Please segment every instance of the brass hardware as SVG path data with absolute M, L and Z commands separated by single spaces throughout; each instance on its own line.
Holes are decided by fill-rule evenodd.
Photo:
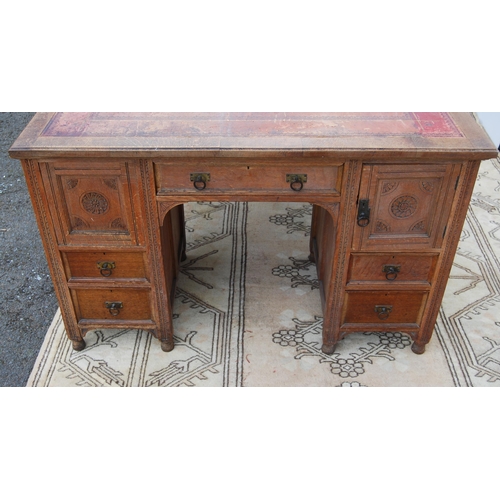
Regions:
M 286 182 L 291 184 L 290 185 L 291 189 L 295 191 L 301 191 L 303 187 L 303 184 L 307 182 L 307 174 L 286 174 Z
M 120 311 L 123 307 L 123 303 L 121 302 L 105 302 L 105 307 L 110 310 L 109 311 L 111 315 L 116 316 L 118 315 Z
M 380 319 L 383 320 L 387 319 L 392 311 L 392 305 L 376 305 L 375 307 L 375 311 Z
M 210 181 L 210 173 L 191 173 L 190 175 L 190 179 L 194 186 L 197 190 L 204 190 L 206 187 L 206 183 Z
M 370 200 L 364 199 L 360 200 L 359 200 L 357 220 L 357 224 L 361 227 L 365 227 L 369 224 L 370 220 L 370 209 L 368 205 L 369 201 Z
M 401 266 L 399 265 L 384 265 L 382 269 L 382 272 L 386 274 L 386 279 L 390 281 L 392 281 L 396 279 L 398 275 L 398 274 L 401 270 Z
M 109 277 L 112 273 L 112 271 L 116 266 L 115 262 L 105 261 L 101 261 L 97 262 L 97 267 L 100 271 L 101 275 L 105 277 Z

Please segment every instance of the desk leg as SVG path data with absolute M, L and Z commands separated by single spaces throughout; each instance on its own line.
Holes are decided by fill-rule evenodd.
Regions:
M 184 205 L 182 204 L 173 208 L 165 218 L 163 233 L 163 251 L 164 259 L 167 252 L 167 248 L 171 248 L 172 258 L 175 262 L 175 266 L 164 265 L 166 272 L 170 271 L 171 276 L 166 275 L 167 284 L 170 284 L 170 306 L 172 309 L 175 295 L 175 289 L 180 267 L 179 262 L 187 260 L 186 249 L 186 235 L 185 224 Z M 173 331 L 167 334 L 167 340 L 161 340 L 161 349 L 165 352 L 171 352 L 174 348 Z
M 152 315 L 157 327 L 153 334 L 160 341 L 162 350 L 169 353 L 174 347 L 174 336 L 172 306 L 175 290 L 176 280 L 179 269 L 179 259 L 183 255 L 185 246 L 183 206 L 175 201 L 158 202 L 156 198 L 156 188 L 154 174 L 151 162 L 144 160 L 139 160 L 139 166 L 141 183 L 140 196 L 140 202 L 146 223 L 144 229 L 148 247 L 148 255 L 151 284 Z
M 161 343 L 161 349 L 165 352 L 169 352 L 173 350 L 174 346 L 172 318 L 172 313 L 176 287 L 180 266 L 180 261 L 185 255 L 185 236 L 183 206 L 179 205 L 171 209 L 165 216 L 160 230 L 161 236 L 161 251 L 163 264 L 164 278 L 166 289 L 159 316 L 160 327 L 156 334 Z
M 339 203 L 314 205 L 311 226 L 311 240 L 310 245 L 312 257 L 311 260 L 315 262 L 319 281 L 319 285 L 324 317 L 322 352 L 330 355 L 334 353 L 337 339 L 337 335 L 335 331 L 335 324 L 332 320 L 332 316 L 338 315 L 336 308 L 338 308 L 338 302 L 331 300 L 332 288 L 332 283 L 336 278 L 338 273 L 343 271 L 335 254 L 336 246 L 336 229 L 339 210 Z
M 330 355 L 334 353 L 335 352 L 336 344 L 329 344 L 323 343 L 322 348 L 322 352 L 325 354 Z
M 423 344 L 415 342 L 413 342 L 411 349 L 415 354 L 423 354 L 425 351 L 426 344 L 425 343 Z
M 174 341 L 172 340 L 170 341 L 162 341 L 161 344 L 161 349 L 165 352 L 169 352 L 173 350 L 174 348 Z
M 318 275 L 323 282 L 324 292 L 324 306 L 323 341 L 322 352 L 326 354 L 333 354 L 336 344 L 341 338 L 342 311 L 345 298 L 345 293 L 350 255 L 356 221 L 356 216 L 358 193 L 361 179 L 362 165 L 360 161 L 354 160 L 349 162 L 345 166 L 341 190 L 343 194 L 342 199 L 335 202 L 327 203 L 317 202 L 320 208 L 314 218 L 313 225 L 317 224 L 316 228 L 317 262 Z
M 72 345 L 74 350 L 77 351 L 82 351 L 86 346 L 85 340 L 81 339 L 83 340 L 72 340 Z
M 86 347 L 86 343 L 84 339 L 84 338 L 86 334 L 91 329 L 83 328 L 79 328 L 79 329 L 81 333 L 81 338 L 79 339 L 71 338 L 70 336 L 71 343 L 72 341 L 73 350 L 77 351 L 81 351 L 85 349 Z

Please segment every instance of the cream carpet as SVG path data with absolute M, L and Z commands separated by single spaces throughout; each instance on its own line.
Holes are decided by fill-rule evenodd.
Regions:
M 189 203 L 185 210 L 188 241 L 188 259 L 183 263 L 174 306 L 176 345 L 172 352 L 164 354 L 158 341 L 143 330 L 96 330 L 86 334 L 87 349 L 75 353 L 66 337 L 59 312 L 55 315 L 28 382 L 28 386 L 70 387 L 75 386 L 248 386 L 387 387 L 422 386 L 433 387 L 472 386 L 500 387 L 500 163 L 498 159 L 483 162 L 434 334 L 424 354 L 419 356 L 411 352 L 411 340 L 405 334 L 364 332 L 352 334 L 339 343 L 333 356 L 321 353 L 322 314 L 315 267 L 307 260 L 311 205 L 284 203 Z

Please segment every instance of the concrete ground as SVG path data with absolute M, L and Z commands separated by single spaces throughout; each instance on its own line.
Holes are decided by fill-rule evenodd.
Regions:
M 58 307 L 42 244 L 20 162 L 9 157 L 8 150 L 23 129 L 27 125 L 34 113 L 0 113 L 0 387 L 25 386 L 47 330 Z

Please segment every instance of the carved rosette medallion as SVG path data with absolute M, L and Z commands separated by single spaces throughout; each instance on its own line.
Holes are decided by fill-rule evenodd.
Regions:
M 105 196 L 100 193 L 96 192 L 87 192 L 82 196 L 81 201 L 81 205 L 85 211 L 93 215 L 99 215 L 103 214 L 107 212 L 109 208 L 109 203 Z
M 404 219 L 412 216 L 415 212 L 417 208 L 418 203 L 417 199 L 413 197 L 408 195 L 404 195 L 397 198 L 391 203 L 390 210 L 393 216 L 400 219 Z

